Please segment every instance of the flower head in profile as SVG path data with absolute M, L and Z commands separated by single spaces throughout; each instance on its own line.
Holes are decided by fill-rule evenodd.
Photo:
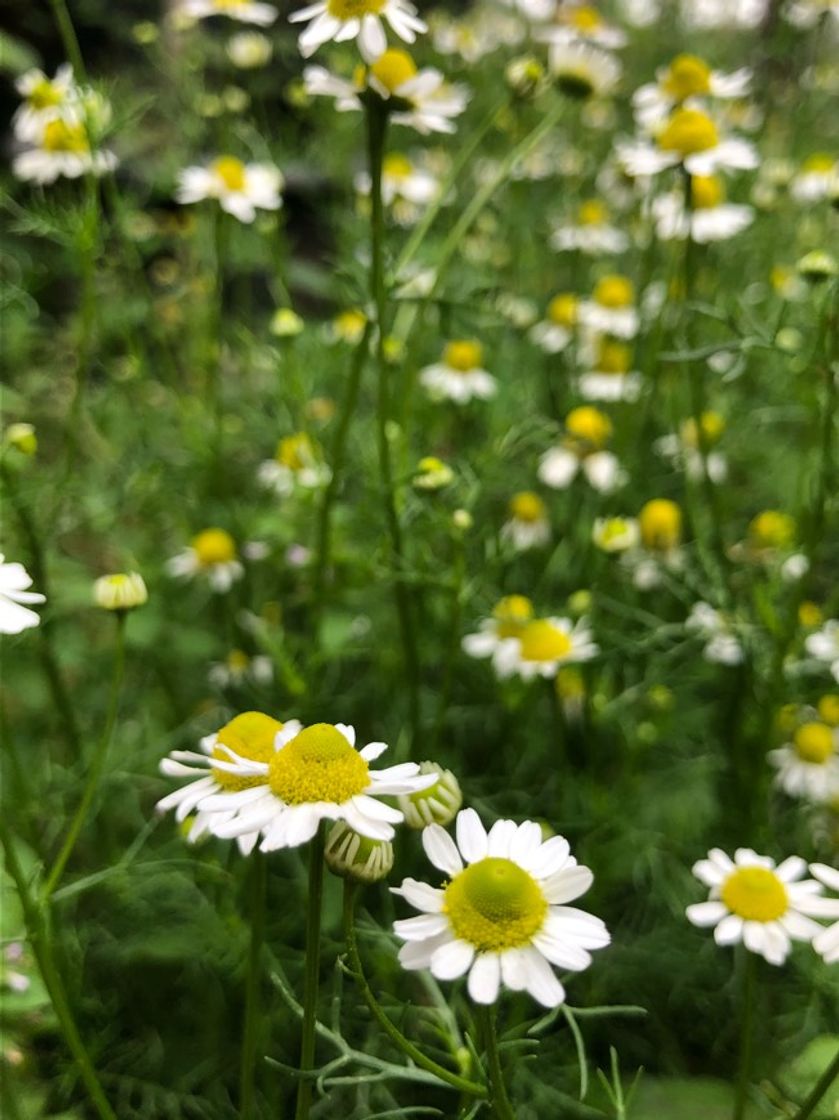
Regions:
M 433 823 L 444 826 L 452 821 L 461 807 L 463 798 L 459 783 L 453 772 L 429 761 L 420 764 L 420 774 L 434 774 L 437 780 L 426 788 L 410 794 L 400 795 L 397 799 L 397 803 L 405 818 L 405 823 L 409 828 L 421 830 Z
M 817 719 L 808 719 L 796 726 L 790 741 L 779 748 L 769 752 L 769 761 L 776 770 L 776 784 L 790 797 L 803 798 L 815 803 L 827 803 L 839 796 L 839 728 Z
M 574 408 L 565 418 L 565 435 L 561 443 L 549 449 L 541 456 L 537 473 L 541 482 L 553 489 L 565 489 L 580 475 L 597 492 L 608 493 L 624 484 L 626 476 L 616 456 L 605 448 L 613 432 L 612 422 L 601 410 L 589 405 Z
M 698 927 L 714 927 L 714 940 L 721 946 L 742 942 L 747 950 L 762 956 L 772 965 L 782 965 L 790 952 L 792 941 L 810 941 L 823 930 L 812 916 L 830 916 L 831 908 L 828 900 L 820 899 L 821 887 L 815 880 L 803 880 L 808 865 L 798 856 L 789 857 L 776 867 L 774 860 L 745 847 L 736 850 L 733 861 L 722 849 L 712 849 L 706 858 L 694 864 L 693 873 L 710 891 L 710 900 L 687 907 L 687 918 Z M 835 914 L 839 917 L 839 900 L 835 905 Z
M 305 489 L 317 489 L 328 484 L 331 478 L 331 471 L 323 461 L 321 450 L 306 432 L 298 432 L 280 439 L 273 459 L 264 461 L 259 467 L 258 478 L 262 485 L 273 490 L 279 497 L 287 497 L 298 487 Z
M 368 765 L 387 749 L 386 744 L 376 741 L 357 751 L 353 727 L 320 723 L 303 728 L 286 726 L 278 731 L 266 758 L 253 759 L 232 749 L 223 767 L 239 785 L 201 801 L 200 809 L 223 816 L 210 818 L 208 826 L 215 836 L 229 837 L 262 832 L 261 851 L 300 846 L 313 838 L 322 820 L 342 820 L 356 832 L 372 840 L 392 840 L 395 825 L 402 822 L 403 814 L 378 798 L 411 793 L 435 784 L 436 774 L 421 774 L 416 763 L 404 763 L 377 772 Z
M 136 572 L 116 573 L 103 576 L 95 581 L 93 589 L 93 597 L 95 604 L 103 609 L 113 611 L 128 611 L 143 605 L 148 601 L 148 592 L 142 576 Z
M 205 577 L 214 591 L 224 593 L 244 575 L 244 568 L 238 557 L 235 541 L 226 530 L 214 526 L 202 531 L 192 539 L 190 546 L 167 562 L 167 568 L 170 574 L 177 577 L 190 579 L 199 576 Z
M 716 122 L 705 110 L 696 107 L 678 106 L 656 129 L 652 142 L 645 138 L 617 143 L 616 150 L 619 161 L 631 176 L 651 176 L 668 169 L 681 166 L 692 176 L 710 176 L 719 171 L 753 170 L 758 164 L 758 157 L 753 144 L 738 137 L 728 137 L 721 133 Z
M 687 102 L 695 104 L 698 99 L 716 99 L 727 100 L 744 97 L 748 93 L 751 82 L 751 72 L 744 68 L 729 74 L 713 70 L 701 57 L 686 53 L 677 56 L 666 66 L 656 72 L 656 82 L 644 84 L 634 94 L 632 99 L 637 123 L 645 130 L 652 131 L 677 107 Z
M 80 102 L 67 107 L 61 116 L 44 116 L 26 138 L 27 147 L 13 161 L 12 168 L 16 178 L 41 184 L 50 184 L 60 177 L 77 178 L 86 174 L 100 176 L 115 168 L 119 161 L 113 152 L 92 146 L 90 124 L 84 107 Z
M 221 155 L 205 166 L 192 166 L 180 171 L 176 196 L 180 203 L 191 204 L 210 199 L 216 200 L 223 210 L 244 223 L 253 223 L 257 209 L 276 210 L 282 206 L 281 192 L 284 178 L 278 168 L 271 164 L 246 164 L 235 156 Z
M 543 546 L 549 542 L 551 533 L 549 517 L 545 503 L 539 495 L 532 491 L 522 491 L 513 495 L 508 505 L 508 519 L 501 528 L 501 539 L 510 542 L 516 551 L 524 551 Z
M 177 10 L 179 15 L 191 20 L 201 20 L 215 16 L 223 16 L 239 22 L 260 26 L 269 26 L 276 20 L 278 12 L 274 5 L 255 0 L 180 0 Z
M 724 455 L 714 449 L 724 434 L 726 423 L 721 413 L 709 410 L 702 413 L 699 426 L 693 417 L 687 418 L 679 427 L 678 431 L 659 438 L 654 445 L 654 450 L 680 468 L 693 480 L 702 480 L 706 469 L 711 481 L 719 483 L 726 479 L 728 471 L 727 461 Z M 701 445 L 704 445 L 704 469 Z
M 421 914 L 395 923 L 395 934 L 405 942 L 399 954 L 400 963 L 408 970 L 429 969 L 438 980 L 452 980 L 468 974 L 467 987 L 471 999 L 480 1004 L 495 1004 L 501 988 L 527 992 L 544 1007 L 558 1007 L 565 999 L 565 991 L 552 968 L 578 972 L 591 965 L 591 951 L 605 947 L 611 938 L 601 920 L 569 904 L 587 891 L 594 879 L 590 870 L 576 862 L 564 837 L 555 836 L 544 842 L 538 823 L 498 820 L 487 833 L 476 812 L 467 808 L 457 815 L 456 844 L 443 828 L 433 823 L 423 833 L 423 845 L 430 862 L 447 877 L 440 888 L 409 878 L 393 889 Z
M 610 94 L 618 84 L 623 69 L 615 57 L 605 50 L 587 43 L 559 39 L 550 43 L 548 61 L 548 70 L 558 90 L 571 98 L 583 100 Z
M 603 551 L 609 553 L 626 551 L 637 547 L 640 542 L 640 531 L 637 519 L 629 517 L 614 516 L 606 518 L 596 518 L 592 532 L 592 539 L 594 544 Z
M 814 153 L 805 159 L 798 171 L 794 176 L 790 185 L 790 193 L 795 200 L 802 203 L 812 203 L 831 196 L 832 192 L 839 186 L 839 160 L 833 155 L 822 153 Z
M 39 615 L 26 604 L 39 605 L 46 601 L 44 595 L 29 590 L 33 581 L 21 563 L 4 563 L 4 556 L 0 553 L 0 634 L 17 634 L 26 629 L 38 626 L 40 622 Z
M 553 10 L 554 23 L 539 30 L 539 37 L 550 42 L 583 45 L 594 45 L 607 50 L 621 49 L 627 43 L 626 33 L 618 27 L 608 22 L 595 5 L 584 3 L 558 3 Z
M 317 0 L 319 1 L 295 12 L 289 18 L 291 23 L 308 22 L 298 41 L 300 52 L 307 59 L 321 46 L 329 41 L 342 42 L 357 39 L 361 56 L 368 62 L 374 62 L 387 50 L 387 39 L 384 23 L 403 41 L 413 44 L 417 34 L 427 31 L 427 25 L 418 17 L 416 7 L 408 0 Z
M 595 256 L 625 252 L 629 244 L 629 237 L 624 231 L 611 224 L 609 212 L 604 202 L 597 198 L 584 200 L 579 206 L 573 219 L 555 226 L 550 237 L 550 245 L 556 252 L 571 252 L 576 251 Z
M 661 240 L 684 239 L 689 235 L 694 242 L 702 244 L 730 239 L 749 227 L 754 219 L 754 210 L 750 206 L 726 202 L 725 184 L 718 175 L 693 175 L 691 179 L 691 204 L 689 209 L 685 207 L 684 191 L 677 191 L 660 195 L 653 199 L 651 209 L 656 226 L 657 235 Z
M 444 348 L 440 361 L 426 367 L 420 371 L 420 381 L 431 397 L 438 400 L 447 399 L 459 404 L 465 404 L 474 399 L 485 400 L 495 395 L 497 388 L 495 380 L 482 366 L 483 358 L 483 346 L 475 340 L 460 339 L 448 342 Z

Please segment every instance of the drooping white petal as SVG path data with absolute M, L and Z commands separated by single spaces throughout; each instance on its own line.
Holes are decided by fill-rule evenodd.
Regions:
M 435 823 L 423 830 L 422 837 L 423 847 L 428 858 L 433 865 L 450 876 L 454 876 L 463 870 L 463 863 L 455 843 L 449 835 L 442 827 Z
M 468 864 L 476 862 L 485 858 L 488 850 L 488 837 L 483 825 L 474 809 L 469 808 L 458 812 L 456 827 L 457 844 L 464 861 Z
M 477 1003 L 487 1005 L 494 1003 L 497 999 L 500 981 L 500 963 L 498 955 L 493 953 L 483 953 L 476 957 L 469 974 L 468 985 L 468 991 L 471 998 Z
M 431 957 L 430 968 L 433 975 L 440 980 L 453 980 L 465 974 L 470 967 L 475 955 L 475 948 L 466 942 L 458 939 L 450 942 L 436 949 Z

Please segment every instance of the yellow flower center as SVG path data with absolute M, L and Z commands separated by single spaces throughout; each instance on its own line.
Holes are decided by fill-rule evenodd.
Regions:
M 211 170 L 221 180 L 228 191 L 237 192 L 244 190 L 246 181 L 246 169 L 244 163 L 235 157 L 229 156 L 223 156 L 212 163 Z
M 322 723 L 305 728 L 270 759 L 268 780 L 271 790 L 282 801 L 291 805 L 315 802 L 342 804 L 365 791 L 370 783 L 369 769 L 366 762 L 336 727 Z
M 720 141 L 715 124 L 706 113 L 695 109 L 680 108 L 673 113 L 658 135 L 658 144 L 661 149 L 674 152 L 683 158 L 693 154 L 715 148 Z
M 313 447 L 312 442 L 307 434 L 301 432 L 285 437 L 279 441 L 275 454 L 275 459 L 278 463 L 292 471 L 297 472 L 309 466 L 313 459 Z
M 691 181 L 691 201 L 694 209 L 712 209 L 722 204 L 725 200 L 725 190 L 721 179 L 716 176 L 692 176 Z
M 799 605 L 798 614 L 799 623 L 806 628 L 815 628 L 821 625 L 823 618 L 823 613 L 821 609 L 817 604 L 810 600 L 806 600 Z
M 597 370 L 604 373 L 622 375 L 628 372 L 631 362 L 631 352 L 630 347 L 623 343 L 613 340 L 605 340 L 600 343 Z
M 600 527 L 600 539 L 602 544 L 609 544 L 618 539 L 624 538 L 629 530 L 629 524 L 626 519 L 618 517 L 614 517 L 609 519 Z
M 399 87 L 417 74 L 417 67 L 410 55 L 405 51 L 398 49 L 389 49 L 384 52 L 376 62 L 371 65 L 370 72 L 390 93 L 394 93 Z M 365 0 L 330 0 L 330 2 L 346 3 L 348 6 L 354 3 L 363 4 Z
M 43 149 L 48 152 L 63 152 L 79 154 L 89 152 L 89 146 L 85 130 L 81 124 L 70 124 L 62 120 L 49 120 L 44 128 L 42 144 Z
M 534 612 L 533 605 L 527 597 L 520 595 L 511 595 L 503 598 L 498 602 L 493 610 L 493 617 L 497 623 L 496 631 L 500 638 L 518 637 L 526 625 L 532 620 Z
M 525 871 L 510 859 L 488 857 L 471 865 L 455 876 L 445 889 L 444 908 L 456 937 L 465 941 L 480 952 L 498 952 L 527 945 L 541 928 L 548 912 L 548 904 L 537 882 Z
M 250 711 L 237 716 L 219 731 L 210 758 L 220 761 L 231 762 L 230 755 L 223 747 L 228 747 L 240 757 L 253 761 L 268 763 L 274 753 L 274 741 L 277 734 L 283 727 L 282 723 L 260 712 Z M 220 786 L 229 791 L 236 791 L 253 787 L 265 783 L 264 775 L 235 775 L 219 767 L 212 767 L 213 777 Z
M 553 661 L 566 657 L 572 652 L 573 644 L 571 637 L 548 621 L 537 619 L 527 624 L 522 631 L 520 637 L 520 654 L 525 661 Z
M 238 649 L 234 649 L 227 655 L 226 662 L 227 668 L 234 674 L 242 673 L 248 669 L 250 662 L 248 655 L 243 651 Z
M 605 446 L 612 433 L 612 424 L 609 418 L 599 410 L 591 406 L 581 406 L 572 410 L 565 419 L 565 426 L 568 433 L 573 437 L 584 442 L 596 450 Z
M 681 536 L 682 514 L 679 506 L 673 501 L 666 499 L 654 499 L 645 504 L 640 512 L 638 520 L 643 543 L 647 549 L 667 551 L 678 544 Z
M 385 156 L 383 163 L 383 174 L 393 179 L 404 180 L 408 178 L 413 172 L 413 166 L 410 160 L 404 155 L 400 153 L 392 153 Z
M 203 531 L 193 538 L 191 546 L 201 567 L 208 567 L 218 564 L 228 563 L 234 560 L 236 556 L 236 547 L 233 539 L 227 531 L 219 528 L 211 528 Z
M 836 163 L 836 159 L 832 156 L 826 153 L 815 153 L 807 158 L 802 165 L 802 172 L 826 173 L 832 171 Z
M 583 202 L 579 207 L 577 217 L 580 224 L 585 226 L 600 225 L 604 224 L 609 216 L 605 206 L 600 200 L 594 199 L 590 199 Z
M 348 309 L 338 314 L 334 320 L 336 333 L 342 338 L 352 341 L 360 337 L 366 325 L 367 319 L 365 314 L 359 309 Z
M 630 280 L 626 277 L 614 274 L 602 277 L 597 283 L 594 289 L 593 296 L 594 301 L 604 307 L 612 309 L 621 309 L 631 306 L 634 300 L 634 287 Z
M 243 6 L 248 0 L 213 0 L 213 5 L 218 9 L 224 11 L 238 8 Z
M 823 721 L 833 727 L 839 727 L 839 695 L 835 694 L 826 694 L 819 699 L 817 707 L 819 715 Z
M 483 359 L 483 348 L 479 342 L 468 340 L 455 340 L 446 345 L 443 355 L 443 364 L 456 371 L 465 373 L 480 367 Z
M 603 26 L 603 20 L 599 13 L 593 6 L 583 5 L 573 9 L 568 13 L 567 22 L 579 32 L 584 34 L 593 32 Z
M 529 491 L 523 491 L 515 494 L 511 499 L 509 505 L 510 515 L 516 520 L 529 523 L 539 522 L 545 518 L 546 508 L 544 503 L 537 493 Z
M 64 100 L 65 94 L 59 87 L 44 77 L 32 88 L 27 96 L 27 101 L 33 109 L 40 110 L 60 105 Z
M 701 96 L 710 93 L 711 69 L 700 57 L 689 54 L 681 54 L 672 60 L 661 83 L 663 90 L 677 101 L 681 102 L 692 96 Z
M 794 734 L 793 741 L 796 753 L 805 762 L 818 765 L 824 765 L 833 757 L 835 749 L 833 729 L 826 724 L 813 721 L 801 725 Z
M 754 546 L 761 548 L 783 548 L 791 546 L 794 542 L 796 525 L 793 517 L 780 511 L 772 510 L 767 510 L 760 513 L 751 521 L 748 531 L 749 537 Z
M 578 316 L 578 300 L 576 296 L 570 293 L 560 293 L 552 298 L 547 307 L 547 318 L 552 323 L 569 328 L 576 324 Z
M 359 19 L 367 15 L 375 15 L 381 12 L 385 5 L 386 0 L 328 0 L 328 11 L 330 15 L 339 20 L 344 21 Z
M 785 885 L 772 870 L 760 867 L 743 867 L 736 870 L 726 879 L 721 890 L 721 899 L 731 912 L 745 920 L 768 923 L 776 920 L 786 913 L 788 906 L 788 897 Z
M 720 439 L 725 429 L 725 420 L 719 413 L 712 411 L 706 411 L 701 414 L 701 429 L 706 445 L 712 445 Z M 697 448 L 699 444 L 697 429 L 695 419 L 691 417 L 684 421 L 681 426 L 680 431 L 682 442 L 689 447 Z

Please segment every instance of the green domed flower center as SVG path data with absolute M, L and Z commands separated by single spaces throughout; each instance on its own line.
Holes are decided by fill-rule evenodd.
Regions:
M 217 734 L 210 758 L 225 762 L 231 761 L 227 747 L 241 757 L 253 761 L 269 763 L 274 753 L 274 743 L 276 735 L 283 727 L 282 723 L 260 712 L 253 711 L 241 714 L 228 723 Z M 259 775 L 237 775 L 218 767 L 212 767 L 213 777 L 222 788 L 232 792 L 264 784 L 265 778 Z
M 469 866 L 451 881 L 445 890 L 444 911 L 448 916 L 456 936 L 483 952 L 498 952 L 528 944 L 542 926 L 548 911 L 548 904 L 537 882 L 513 861 L 503 858 L 489 857 Z
M 780 918 L 788 909 L 788 897 L 785 885 L 772 870 L 760 867 L 743 867 L 736 870 L 726 879 L 721 890 L 721 899 L 731 912 L 745 920 L 768 923 Z
M 317 724 L 306 728 L 270 759 L 268 781 L 272 792 L 281 800 L 289 804 L 300 804 L 314 802 L 344 803 L 367 789 L 370 783 L 369 769 L 366 762 L 336 727 L 326 724 Z

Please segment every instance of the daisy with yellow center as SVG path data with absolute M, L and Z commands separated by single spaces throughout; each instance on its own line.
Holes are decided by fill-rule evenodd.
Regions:
M 39 69 L 28 70 L 15 81 L 16 90 L 24 100 L 15 113 L 12 121 L 15 137 L 19 140 L 30 142 L 36 140 L 46 122 L 60 117 L 68 105 L 72 106 L 78 98 L 79 92 L 75 84 L 72 66 L 65 63 L 59 67 L 52 79 Z
M 553 489 L 566 489 L 579 474 L 598 492 L 609 493 L 626 483 L 627 477 L 616 456 L 604 448 L 612 433 L 612 423 L 604 413 L 592 406 L 586 405 L 573 409 L 565 418 L 566 436 L 562 443 L 551 448 L 541 456 L 537 473 L 541 482 Z
M 555 295 L 547 305 L 544 318 L 532 326 L 529 332 L 529 338 L 547 354 L 563 352 L 573 339 L 578 319 L 579 299 L 574 293 L 563 292 Z
M 590 870 L 577 864 L 564 837 L 554 836 L 543 842 L 541 827 L 531 820 L 519 825 L 509 820 L 498 820 L 487 833 L 474 809 L 460 811 L 456 824 L 457 844 L 441 826 L 432 823 L 423 833 L 423 846 L 430 862 L 447 877 L 440 888 L 409 878 L 393 891 L 420 912 L 419 916 L 395 922 L 394 933 L 405 942 L 399 954 L 400 963 L 408 970 L 429 969 L 437 980 L 452 980 L 468 974 L 467 989 L 472 1000 L 479 1004 L 495 1004 L 501 988 L 527 992 L 544 1007 L 557 1007 L 565 1001 L 565 990 L 552 970 L 580 971 L 591 965 L 591 952 L 609 945 L 609 934 L 601 920 L 569 904 L 588 890 L 594 878 Z
M 608 22 L 594 5 L 577 3 L 561 3 L 554 8 L 554 24 L 539 30 L 537 38 L 558 45 L 592 45 L 602 49 L 606 52 L 624 47 L 628 38 L 623 30 Z
M 833 619 L 827 619 L 821 629 L 807 636 L 805 640 L 805 648 L 810 657 L 827 665 L 834 679 L 839 683 L 839 620 Z
M 794 731 L 791 742 L 778 749 L 769 752 L 769 761 L 777 772 L 775 782 L 789 797 L 800 798 L 819 804 L 829 803 L 839 795 L 839 729 L 817 719 L 800 724 Z
M 29 146 L 13 160 L 12 171 L 18 179 L 47 185 L 60 177 L 75 178 L 88 174 L 100 176 L 114 169 L 118 162 L 114 152 L 102 149 L 92 151 L 84 110 L 77 106 L 69 106 L 62 116 L 43 116 L 26 141 Z
M 642 547 L 628 551 L 621 561 L 630 574 L 636 587 L 642 590 L 649 590 L 659 587 L 668 571 L 676 572 L 684 567 L 684 553 L 681 547 L 682 525 L 682 512 L 678 504 L 668 499 L 653 499 L 644 505 L 638 515 L 638 521 Z
M 621 77 L 622 67 L 615 57 L 607 51 L 583 41 L 576 41 L 563 36 L 551 36 L 548 59 L 549 73 L 558 90 L 568 97 L 579 100 L 586 100 L 593 97 L 604 97 L 613 92 Z
M 592 364 L 593 368 L 581 374 L 577 382 L 578 391 L 584 399 L 598 401 L 636 401 L 641 391 L 641 376 L 639 372 L 631 370 L 632 348 L 621 340 L 609 338 L 595 338 L 587 341 L 581 352 L 581 361 Z
M 595 286 L 590 300 L 582 302 L 580 308 L 580 319 L 591 331 L 626 340 L 635 337 L 639 328 L 639 318 L 635 303 L 635 293 L 634 286 L 628 277 L 618 274 L 609 274 L 600 278 Z
M 543 546 L 549 542 L 551 533 L 546 505 L 539 495 L 531 491 L 523 491 L 513 495 L 508 506 L 509 517 L 501 529 L 501 540 L 509 541 L 516 551 L 524 551 Z
M 679 190 L 657 196 L 652 203 L 652 211 L 658 237 L 662 240 L 684 239 L 689 235 L 693 241 L 702 244 L 730 239 L 750 226 L 754 218 L 754 209 L 749 206 L 726 202 L 725 188 L 722 179 L 716 175 L 694 175 L 691 179 L 691 209 L 685 207 L 684 191 Z
M 382 198 L 385 205 L 392 208 L 392 215 L 397 224 L 407 226 L 415 224 L 422 212 L 439 194 L 440 181 L 434 174 L 419 167 L 402 153 L 392 152 L 385 155 L 382 166 Z M 367 171 L 357 173 L 354 180 L 355 190 L 365 198 L 369 196 L 371 179 Z
M 656 126 L 653 143 L 646 139 L 617 142 L 616 149 L 619 161 L 628 173 L 635 177 L 654 175 L 670 168 L 681 166 L 692 176 L 710 176 L 719 171 L 731 170 L 736 171 L 754 169 L 758 164 L 758 158 L 754 145 L 740 138 L 721 136 L 715 120 L 704 110 L 696 107 L 680 106 Z
M 260 26 L 270 26 L 277 19 L 278 11 L 273 5 L 255 0 L 180 0 L 177 12 L 191 20 L 201 20 L 215 16 L 223 16 L 239 22 Z
M 551 617 L 547 618 L 535 618 L 524 626 L 517 637 L 509 639 L 500 646 L 494 658 L 494 665 L 497 675 L 502 679 L 518 675 L 522 680 L 529 681 L 537 677 L 554 678 L 562 664 L 587 662 L 599 653 L 599 648 L 594 641 L 585 618 L 580 618 L 576 623 L 567 618 Z
M 710 900 L 687 907 L 687 918 L 698 927 L 714 927 L 714 937 L 717 945 L 728 945 L 742 942 L 747 950 L 763 956 L 770 964 L 781 965 L 787 958 L 793 940 L 810 941 L 823 930 L 811 917 L 825 914 L 825 900 L 814 897 L 821 893 L 821 886 L 813 880 L 802 880 L 807 868 L 804 860 L 796 856 L 789 857 L 776 867 L 774 860 L 746 848 L 736 850 L 733 860 L 721 849 L 711 849 L 706 859 L 698 861 L 693 868 L 694 875 L 710 889 Z
M 244 575 L 244 569 L 238 557 L 235 541 L 225 529 L 214 527 L 203 530 L 194 537 L 189 547 L 168 561 L 167 568 L 170 574 L 182 578 L 192 578 L 198 575 L 205 576 L 215 592 L 224 593 Z
M 403 821 L 403 813 L 380 801 L 379 797 L 409 794 L 426 788 L 437 782 L 437 774 L 421 774 L 417 763 L 405 763 L 380 771 L 371 771 L 368 765 L 388 748 L 383 742 L 371 743 L 357 751 L 353 727 L 321 723 L 303 728 L 282 728 L 277 734 L 266 757 L 252 758 L 233 750 L 225 769 L 236 787 L 213 795 L 201 804 L 202 809 L 227 815 L 210 821 L 210 830 L 220 838 L 262 832 L 261 851 L 298 846 L 313 838 L 322 820 L 343 820 L 360 835 L 375 840 L 392 840 L 395 825 Z
M 289 497 L 298 486 L 305 489 L 317 489 L 329 484 L 332 472 L 322 459 L 320 448 L 306 432 L 298 432 L 280 439 L 274 458 L 263 462 L 258 469 L 258 481 L 281 497 Z
M 253 223 L 257 209 L 273 211 L 282 206 L 280 193 L 283 183 L 282 173 L 273 164 L 246 164 L 233 155 L 221 155 L 205 166 L 190 166 L 179 173 L 176 197 L 181 204 L 191 204 L 210 199 L 217 200 L 222 209 L 244 223 Z
M 357 39 L 361 55 L 368 62 L 374 62 L 388 49 L 384 21 L 403 42 L 414 43 L 417 34 L 427 31 L 427 26 L 417 15 L 417 8 L 407 0 L 320 0 L 294 13 L 289 18 L 291 23 L 308 22 L 307 26 L 299 37 L 298 46 L 303 57 L 308 58 L 321 46 L 330 41 L 342 42 Z
M 839 186 L 839 159 L 834 155 L 826 153 L 815 153 L 803 161 L 800 169 L 793 178 L 790 187 L 791 196 L 797 201 L 803 203 L 817 202 L 830 196 Z
M 553 229 L 550 239 L 550 245 L 557 252 L 578 251 L 588 255 L 604 255 L 623 252 L 629 247 L 629 238 L 625 232 L 612 225 L 609 220 L 609 213 L 604 203 L 598 199 L 588 199 L 579 206 L 575 220 L 557 225 Z
M 687 102 L 695 105 L 698 99 L 710 98 L 724 100 L 738 99 L 747 95 L 751 81 L 751 72 L 745 68 L 729 73 L 714 71 L 703 59 L 691 54 L 682 54 L 675 57 L 668 66 L 657 71 L 655 82 L 643 85 L 634 94 L 632 100 L 636 119 L 642 130 L 653 131 L 677 107 Z
M 534 617 L 534 609 L 531 600 L 523 595 L 514 594 L 502 598 L 495 606 L 490 618 L 482 620 L 476 633 L 466 635 L 462 641 L 462 649 L 470 656 L 476 658 L 496 657 L 505 642 L 517 639 Z
M 659 438 L 654 443 L 654 450 L 688 475 L 692 480 L 702 480 L 706 469 L 711 482 L 720 483 L 727 477 L 727 459 L 723 454 L 713 449 L 721 438 L 725 429 L 725 419 L 718 413 L 710 410 L 702 413 L 701 422 L 705 454 L 704 459 L 700 449 L 696 421 L 692 416 L 681 423 L 678 431 Z
M 496 380 L 480 366 L 483 360 L 483 347 L 476 340 L 453 340 L 446 344 L 440 361 L 420 370 L 420 382 L 434 400 L 447 399 L 462 405 L 474 399 L 486 400 L 494 396 L 497 390 Z

